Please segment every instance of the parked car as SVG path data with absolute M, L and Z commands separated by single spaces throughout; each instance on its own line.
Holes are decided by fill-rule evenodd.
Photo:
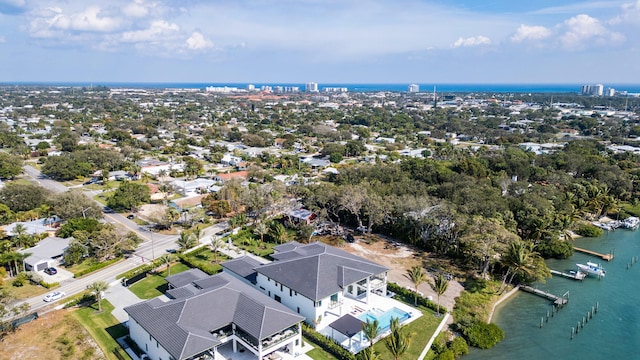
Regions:
M 127 215 L 127 219 L 132 220 L 136 217 L 132 214 L 128 214 L 130 215 Z
M 43 300 L 46 302 L 49 302 L 56 301 L 62 298 L 66 295 L 64 292 L 57 291 L 46 295 Z
M 48 274 L 49 275 L 53 275 L 57 274 L 57 270 L 53 267 L 49 267 L 49 268 L 44 269 L 44 273 Z

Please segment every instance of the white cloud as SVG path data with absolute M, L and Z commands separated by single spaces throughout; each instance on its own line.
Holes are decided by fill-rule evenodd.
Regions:
M 543 26 L 530 26 L 521 24 L 514 35 L 511 36 L 510 40 L 514 42 L 518 43 L 522 42 L 526 40 L 541 40 L 550 37 L 552 33 L 549 29 Z
M 130 3 L 122 7 L 122 12 L 125 16 L 139 18 L 147 16 L 149 14 L 149 10 L 143 0 L 136 0 L 132 3 Z
M 491 40 L 487 37 L 480 35 L 478 36 L 472 37 L 466 38 L 466 39 L 461 37 L 450 46 L 454 48 L 463 47 L 471 47 L 483 45 L 489 45 L 491 44 Z
M 172 38 L 176 37 L 180 29 L 178 25 L 174 23 L 170 23 L 164 20 L 157 20 L 152 22 L 148 28 L 142 30 L 128 31 L 121 34 L 121 41 L 130 43 L 147 42 L 168 41 Z
M 558 38 L 563 47 L 570 50 L 575 50 L 584 48 L 594 44 L 599 45 L 617 45 L 625 40 L 623 35 L 608 29 L 597 19 L 585 14 L 580 14 L 565 21 L 560 28 L 565 32 Z
M 213 43 L 205 38 L 203 34 L 199 32 L 193 32 L 191 36 L 186 40 L 186 45 L 188 49 L 193 50 L 201 50 L 213 47 Z
M 612 19 L 609 23 L 615 25 L 621 24 L 625 24 L 640 25 L 640 0 L 637 0 L 634 2 L 622 4 L 621 9 L 622 13 Z
M 104 16 L 103 10 L 100 7 L 92 6 L 82 11 L 66 15 L 61 12 L 58 13 L 46 21 L 46 22 L 50 27 L 63 30 L 82 31 L 111 32 L 118 29 L 121 25 L 121 21 L 115 17 Z

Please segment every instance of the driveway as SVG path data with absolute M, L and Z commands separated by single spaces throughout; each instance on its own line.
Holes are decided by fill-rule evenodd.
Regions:
M 37 272 L 42 278 L 43 281 L 50 284 L 55 283 L 59 283 L 61 284 L 66 281 L 74 279 L 74 274 L 71 272 L 66 270 L 61 267 L 54 267 L 58 272 L 54 275 L 49 275 L 41 271 Z
M 131 292 L 128 288 L 121 285 L 120 281 L 115 281 L 111 283 L 105 293 L 105 297 L 114 307 L 112 314 L 121 322 L 125 322 L 129 320 L 128 314 L 123 310 L 124 308 L 138 303 L 144 301 Z

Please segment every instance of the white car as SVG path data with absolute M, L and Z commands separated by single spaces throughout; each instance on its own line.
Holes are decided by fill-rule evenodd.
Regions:
M 50 302 L 59 300 L 60 299 L 66 295 L 64 292 L 61 292 L 57 291 L 46 295 L 43 300 L 46 302 Z

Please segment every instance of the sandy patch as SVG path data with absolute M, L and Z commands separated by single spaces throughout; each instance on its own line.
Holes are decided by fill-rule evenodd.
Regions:
M 377 241 L 370 244 L 358 238 L 357 241 L 346 245 L 343 249 L 349 252 L 380 264 L 390 269 L 388 273 L 388 280 L 399 284 L 404 287 L 409 287 L 413 289 L 413 283 L 405 276 L 406 270 L 416 265 L 423 265 L 427 257 L 431 262 L 439 260 L 430 259 L 428 254 L 416 251 L 407 246 L 389 239 Z M 440 296 L 440 304 L 451 311 L 455 303 L 455 299 L 461 294 L 463 287 L 455 278 L 449 282 L 448 290 L 444 294 Z M 418 288 L 425 297 L 432 296 L 435 302 L 438 298 L 427 282 L 420 284 Z M 427 277 L 429 281 L 433 281 L 433 274 L 427 272 Z

